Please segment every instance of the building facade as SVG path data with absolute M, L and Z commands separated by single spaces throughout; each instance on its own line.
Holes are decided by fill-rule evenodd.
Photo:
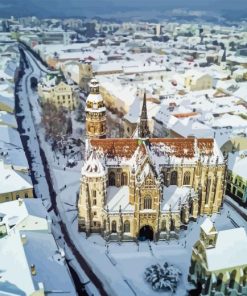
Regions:
M 247 150 L 240 150 L 242 151 L 238 151 L 231 153 L 229 153 L 228 164 L 227 179 L 226 194 L 233 198 L 236 201 L 241 205 L 247 208 L 247 175 L 246 171 L 247 161 Z
M 201 286 L 201 295 L 220 296 L 247 295 L 247 259 L 246 255 L 247 249 L 247 236 L 244 228 L 231 229 L 217 232 L 212 222 L 207 218 L 201 226 L 200 240 L 193 246 L 189 277 L 189 281 L 198 286 Z
M 147 121 L 146 99 L 144 99 L 140 122 L 135 138 L 99 139 L 98 128 L 95 129 L 96 134 L 90 133 L 86 148 L 85 162 L 82 169 L 81 178 L 81 184 L 78 204 L 79 218 L 79 231 L 84 231 L 88 234 L 92 232 L 99 232 L 107 239 L 114 240 L 151 239 L 166 239 L 177 235 L 179 229 L 185 227 L 190 219 L 196 219 L 198 215 L 217 213 L 221 207 L 224 189 L 225 171 L 225 160 L 213 139 L 185 139 L 149 138 L 149 132 Z M 87 125 L 92 124 L 91 117 L 89 116 Z
M 38 85 L 38 91 L 39 95 L 42 99 L 42 102 L 48 102 L 54 104 L 57 108 L 62 107 L 63 107 L 70 110 L 74 110 L 78 104 L 79 100 L 79 87 L 73 84 L 68 84 L 63 81 L 60 81 L 57 85 L 55 84 L 51 84 L 43 82 Z

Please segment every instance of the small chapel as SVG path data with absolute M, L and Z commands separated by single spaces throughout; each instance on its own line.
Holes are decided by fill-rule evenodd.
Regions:
M 198 216 L 204 214 L 211 215 L 218 212 L 222 205 L 225 182 L 226 164 L 223 156 L 214 139 L 210 138 L 151 138 L 148 123 L 146 101 L 146 96 L 144 94 L 139 124 L 132 138 L 106 138 L 107 127 L 106 122 L 106 108 L 100 90 L 98 81 L 93 77 L 89 85 L 90 93 L 86 101 L 86 131 L 87 135 L 85 156 L 85 160 L 81 171 L 80 188 L 78 203 L 78 225 L 79 231 L 84 232 L 88 235 L 92 233 L 99 233 L 107 240 L 125 241 L 138 239 L 143 240 L 154 240 L 176 238 L 181 228 L 185 230 L 189 220 L 196 220 Z

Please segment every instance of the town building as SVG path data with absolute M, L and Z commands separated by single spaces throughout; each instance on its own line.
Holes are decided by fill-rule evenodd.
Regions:
M 140 121 L 134 138 L 124 138 L 100 139 L 98 132 L 99 122 L 95 122 L 97 128 L 88 134 L 85 158 L 85 162 L 82 168 L 80 192 L 78 204 L 79 218 L 79 230 L 87 233 L 96 232 L 101 233 L 106 239 L 117 240 L 131 240 L 140 237 L 157 240 L 176 236 L 180 228 L 185 227 L 190 219 L 195 219 L 202 214 L 211 214 L 219 212 L 223 198 L 225 174 L 225 161 L 214 139 L 204 139 L 188 138 L 184 139 L 150 138 L 147 115 L 146 98 L 144 97 Z M 92 103 L 92 95 L 95 91 L 94 86 L 97 90 L 95 107 L 96 117 L 103 112 L 105 117 L 105 111 L 102 99 L 99 100 L 98 84 L 95 78 L 91 83 L 91 93 L 86 101 L 87 106 Z M 87 119 L 87 126 L 94 124 L 90 115 Z M 103 134 L 105 135 L 106 126 L 101 124 Z M 100 100 L 100 106 L 96 104 Z
M 44 103 L 46 102 L 54 104 L 57 108 L 62 107 L 63 107 L 70 110 L 74 110 L 78 104 L 79 100 L 79 90 L 78 86 L 73 83 L 69 83 L 61 80 L 58 83 L 56 77 L 47 77 L 47 79 L 41 81 L 38 86 L 38 93 L 41 98 L 42 102 Z
M 40 199 L 20 199 L 7 203 L 0 204 L 0 242 L 1 264 L 0 291 L 0 295 L 21 295 L 44 296 L 48 294 L 59 295 L 73 296 L 77 295 L 70 272 L 65 259 L 65 253 L 63 249 L 59 248 L 51 232 L 52 221 L 49 216 Z
M 33 187 L 32 182 L 30 176 L 22 172 L 13 170 L 11 167 L 6 167 L 2 161 L 0 159 L 0 203 L 9 201 L 16 200 L 19 198 L 32 198 L 33 196 Z
M 191 91 L 198 91 L 207 89 L 211 89 L 213 85 L 213 81 L 212 77 L 208 74 L 202 72 L 191 70 L 190 70 L 185 74 L 184 81 L 185 87 L 189 89 Z
M 239 228 L 220 231 L 217 231 L 214 225 L 208 217 L 201 226 L 200 239 L 193 247 L 192 252 L 191 264 L 189 274 L 189 281 L 198 286 L 199 282 L 202 286 L 202 291 L 200 295 L 212 295 L 223 296 L 238 295 L 242 296 L 247 295 L 247 236 L 244 228 Z
M 235 200 L 242 205 L 242 206 L 247 207 L 247 173 L 246 169 L 247 165 L 247 150 L 241 150 L 239 151 L 233 152 L 228 154 L 228 164 L 227 179 L 226 194 L 233 198 Z

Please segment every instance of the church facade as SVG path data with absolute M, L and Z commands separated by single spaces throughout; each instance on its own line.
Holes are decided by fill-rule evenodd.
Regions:
M 101 233 L 107 240 L 160 239 L 168 239 L 172 237 L 176 237 L 180 229 L 186 226 L 191 219 L 196 219 L 199 215 L 206 214 L 210 215 L 219 211 L 222 203 L 225 181 L 225 171 L 226 167 L 224 159 L 214 139 L 200 139 L 150 138 L 147 120 L 146 99 L 144 95 L 140 124 L 133 138 L 122 138 L 106 139 L 106 113 L 103 100 L 99 93 L 97 80 L 93 80 L 90 87 L 91 92 L 86 103 L 87 122 L 86 126 L 88 139 L 86 144 L 85 161 L 81 171 L 80 190 L 78 204 L 78 224 L 79 230 L 88 233 Z

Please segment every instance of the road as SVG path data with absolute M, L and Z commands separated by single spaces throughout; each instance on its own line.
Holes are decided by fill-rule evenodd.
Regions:
M 68 229 L 59 212 L 59 208 L 57 207 L 56 194 L 53 186 L 48 163 L 44 152 L 41 147 L 32 106 L 33 102 L 29 101 L 32 97 L 29 86 L 31 77 L 34 76 L 38 79 L 43 72 L 42 68 L 36 61 L 30 52 L 27 53 L 25 48 L 21 45 L 21 56 L 23 63 L 25 73 L 16 87 L 17 93 L 16 99 L 18 128 L 21 134 L 22 141 L 26 152 L 30 167 L 32 180 L 34 184 L 35 196 L 42 199 L 43 203 L 50 213 L 54 213 L 55 217 L 54 222 L 58 221 L 60 227 L 56 227 L 56 236 L 58 230 L 62 231 L 60 237 L 63 237 L 66 246 L 70 249 L 76 260 L 89 279 L 97 289 L 100 295 L 108 295 L 102 283 L 92 270 L 90 266 L 77 248 L 70 237 Z M 85 291 L 78 294 L 81 295 L 88 295 Z M 34 63 L 37 68 L 34 70 Z M 78 286 L 78 282 L 74 283 L 79 287 Z M 81 286 L 83 288 L 83 282 Z

